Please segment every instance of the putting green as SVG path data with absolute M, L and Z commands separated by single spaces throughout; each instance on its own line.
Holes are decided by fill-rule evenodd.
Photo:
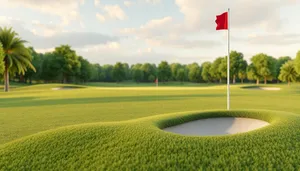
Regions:
M 221 168 L 225 170 L 266 169 L 281 170 L 300 170 L 300 116 L 292 113 L 262 110 L 234 110 L 232 111 L 211 111 L 176 113 L 160 115 L 120 122 L 113 122 L 84 124 L 59 128 L 54 130 L 45 131 L 13 141 L 0 146 L 0 170 L 82 170 L 86 169 L 91 170 L 163 170 L 167 169 L 172 170 L 192 170 Z M 189 136 L 185 136 L 167 132 L 162 130 L 164 128 L 204 118 L 213 118 L 215 117 L 237 117 L 252 118 L 267 121 L 271 125 L 246 133 L 221 136 L 205 136 L 201 137 Z

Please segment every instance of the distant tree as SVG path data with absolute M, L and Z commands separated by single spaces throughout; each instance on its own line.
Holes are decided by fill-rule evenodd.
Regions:
M 153 65 L 149 63 L 146 63 L 142 65 L 140 69 L 143 71 L 143 81 L 147 82 L 151 81 L 149 82 L 153 82 L 155 80 L 156 76 L 156 69 L 155 65 Z M 154 76 L 154 80 L 153 78 Z
M 210 73 L 210 71 L 212 64 L 211 62 L 204 62 L 201 67 L 202 69 L 201 75 L 203 80 L 207 82 L 211 82 L 212 81 L 212 77 Z
M 101 67 L 99 64 L 91 64 L 91 81 L 100 81 Z
M 295 68 L 298 74 L 300 74 L 300 49 L 297 53 L 295 60 Z
M 130 78 L 130 70 L 129 72 L 130 69 L 128 63 L 123 63 L 123 67 L 125 72 L 125 76 L 123 80 L 129 80 Z
M 108 64 L 105 64 L 104 66 L 103 64 L 102 71 L 104 77 L 104 81 L 108 82 L 112 82 L 113 80 L 113 66 Z
M 264 84 L 267 84 L 267 80 L 272 80 L 274 75 L 275 67 L 274 60 L 269 56 L 265 54 L 261 53 L 252 57 L 251 60 L 253 64 L 256 69 L 258 75 L 259 74 L 264 80 Z
M 62 57 L 62 60 L 60 60 L 62 68 L 63 79 L 63 83 L 67 83 L 67 79 L 72 76 L 79 72 L 80 68 L 80 62 L 77 55 L 75 51 L 71 49 L 72 48 L 68 45 L 62 45 L 60 46 L 55 48 L 54 53 L 54 55 Z
M 53 52 L 48 52 L 43 55 L 43 60 L 41 66 L 41 73 L 40 77 L 41 79 L 47 81 L 45 82 L 50 82 L 57 81 L 63 79 L 62 70 L 63 57 L 55 55 Z
M 139 83 L 140 82 L 142 81 L 144 77 L 144 73 L 142 69 L 142 64 L 135 64 L 137 65 L 133 65 L 131 68 L 133 80 Z
M 257 69 L 252 62 L 249 66 L 248 64 L 247 71 L 247 78 L 250 80 L 256 80 L 256 84 L 258 85 L 261 78 L 261 77 L 258 73 Z
M 36 73 L 34 70 L 30 69 L 26 72 L 24 76 L 25 80 L 25 83 L 29 78 L 29 83 L 32 84 L 32 81 L 33 79 L 37 80 L 41 79 L 42 66 L 43 60 L 43 54 L 39 54 L 35 51 L 33 47 L 30 47 L 28 48 L 32 57 L 32 65 L 35 67 L 36 71 Z
M 292 60 L 291 57 L 287 56 L 283 56 L 285 57 L 281 57 L 276 60 L 275 69 L 275 78 L 278 79 L 281 71 L 281 67 L 284 66 L 282 65 L 291 60 Z
M 163 82 L 170 80 L 171 76 L 171 69 L 167 61 L 163 61 L 159 64 L 158 69 L 158 74 L 159 80 L 161 80 Z
M 285 63 L 281 68 L 281 69 L 280 73 L 279 78 L 281 81 L 288 82 L 289 87 L 291 82 L 296 82 L 299 75 L 298 74 L 295 69 L 294 61 L 289 61 Z
M 177 81 L 177 73 L 181 67 L 182 66 L 178 63 L 172 63 L 170 66 L 171 70 L 171 76 L 172 74 L 171 78 L 172 77 L 171 79 L 174 81 Z
M 177 73 L 176 80 L 183 82 L 186 80 L 186 72 L 184 68 L 180 68 Z
M 4 50 L 3 50 L 1 42 L 0 43 L 0 75 L 2 75 L 4 71 L 4 56 L 5 58 Z
M 218 57 L 220 58 L 215 59 L 211 66 L 210 71 L 209 71 L 211 76 L 213 77 L 211 78 L 218 80 L 220 84 L 222 81 L 222 70 L 221 72 L 220 67 L 221 63 L 222 65 L 223 57 Z
M 218 69 L 221 75 L 222 79 L 225 78 L 227 78 L 227 57 L 223 57 L 220 64 L 219 65 Z
M 187 66 L 187 67 L 189 71 L 188 72 L 188 79 L 193 82 L 200 82 L 201 80 L 201 70 L 200 66 L 196 63 L 193 63 Z
M 78 57 L 78 58 L 81 65 L 80 66 L 80 71 L 78 76 L 80 81 L 85 82 L 89 81 L 91 79 L 92 73 L 92 66 L 89 62 L 89 61 L 85 59 L 81 56 Z
M 12 28 L 7 29 L 9 28 L 4 27 L 4 28 L 0 27 L 0 42 L 2 46 L 4 53 L 4 83 L 5 81 L 4 91 L 7 92 L 9 91 L 9 75 L 18 72 L 16 73 L 24 75 L 28 68 L 35 70 L 34 66 L 31 64 L 32 58 L 29 51 L 28 50 L 24 44 L 28 42 L 26 41 L 21 39 L 16 32 L 12 30 Z
M 247 69 L 248 65 L 246 60 L 242 60 L 240 64 L 239 63 L 239 67 L 238 76 L 241 81 L 242 85 L 244 83 L 244 79 L 246 79 L 247 75 Z
M 230 76 L 232 79 L 233 84 L 237 83 L 236 82 L 236 78 L 238 77 L 239 71 L 243 69 L 242 67 L 245 67 L 243 66 L 244 62 L 244 55 L 240 52 L 235 51 L 231 51 L 230 56 Z
M 126 77 L 126 71 L 123 64 L 120 62 L 118 62 L 114 65 L 113 70 L 113 79 L 118 82 L 119 82 L 123 81 Z

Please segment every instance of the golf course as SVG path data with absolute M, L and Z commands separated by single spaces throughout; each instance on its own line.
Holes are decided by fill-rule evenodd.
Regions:
M 300 170 L 300 142 L 300 106 L 296 104 L 300 99 L 300 92 L 299 85 L 273 84 L 259 86 L 248 84 L 231 85 L 231 111 L 226 111 L 226 85 L 211 84 L 175 85 L 171 83 L 156 87 L 151 84 L 140 86 L 136 84 L 123 85 L 115 84 L 96 83 L 83 85 L 59 84 L 44 84 L 28 86 L 20 85 L 12 85 L 10 93 L 0 92 L 0 170 L 162 170 L 166 168 L 173 170 L 209 170 L 217 168 L 228 170 L 266 169 L 275 170 Z M 269 123 L 269 125 L 252 131 L 228 135 L 201 136 L 185 135 L 169 132 L 163 129 L 196 120 L 221 117 L 233 117 L 257 119 Z M 279 88 L 274 90 L 269 88 Z
M 267 0 L 256 3 L 248 0 L 214 1 L 200 0 L 65 0 L 53 1 L 31 0 L 0 0 L 0 171 L 256 171 L 300 171 L 300 21 L 300 0 L 276 1 Z

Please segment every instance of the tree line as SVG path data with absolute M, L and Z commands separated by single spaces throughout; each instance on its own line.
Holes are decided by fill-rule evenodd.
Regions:
M 217 58 L 213 61 L 208 61 L 201 64 L 195 63 L 188 64 L 170 63 L 163 61 L 157 65 L 152 63 L 139 63 L 131 65 L 119 62 L 113 65 L 107 64 L 103 65 L 90 63 L 87 59 L 79 55 L 68 45 L 61 45 L 55 48 L 54 51 L 45 53 L 37 53 L 33 47 L 25 47 L 26 41 L 21 39 L 11 28 L 0 28 L 0 76 L 5 83 L 5 87 L 9 86 L 9 80 L 17 78 L 20 82 L 31 83 L 35 82 L 46 83 L 74 83 L 97 82 L 119 82 L 132 80 L 138 83 L 143 82 L 153 82 L 158 78 L 159 82 L 176 81 L 182 82 L 211 83 L 221 83 L 226 82 L 227 74 L 227 56 Z M 252 81 L 258 83 L 263 82 L 267 85 L 267 82 L 287 82 L 289 83 L 299 81 L 300 69 L 300 50 L 294 59 L 287 56 L 281 57 L 277 59 L 264 53 L 260 53 L 252 57 L 249 64 L 244 58 L 243 53 L 236 51 L 231 51 L 230 56 L 230 77 L 232 83 L 248 81 Z

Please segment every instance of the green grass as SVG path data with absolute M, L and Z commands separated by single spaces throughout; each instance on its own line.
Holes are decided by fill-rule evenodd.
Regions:
M 181 87 L 172 85 L 161 86 L 157 88 L 151 84 L 140 87 L 136 86 L 118 87 L 82 85 L 72 90 L 61 90 L 55 91 L 51 88 L 75 85 L 46 84 L 48 85 L 20 86 L 7 93 L 0 93 L 0 169 L 7 170 L 62 170 L 69 169 L 74 170 L 86 168 L 92 170 L 109 168 L 110 165 L 112 169 L 129 167 L 142 169 L 148 165 L 150 170 L 157 170 L 168 167 L 177 167 L 183 170 L 194 170 L 202 166 L 206 168 L 218 167 L 229 168 L 244 168 L 248 165 L 252 167 L 288 168 L 295 167 L 300 160 L 297 156 L 299 147 L 298 116 L 287 112 L 300 114 L 300 90 L 299 85 L 295 84 L 290 87 L 282 84 L 265 85 L 283 88 L 279 91 L 271 91 L 243 89 L 241 85 L 232 85 L 231 90 L 231 107 L 236 110 L 251 109 L 262 109 L 286 112 L 259 112 L 240 112 L 241 115 L 254 117 L 269 121 L 273 124 L 258 131 L 241 135 L 209 138 L 189 137 L 171 134 L 161 131 L 158 127 L 189 120 L 188 118 L 196 119 L 207 115 L 197 113 L 191 117 L 191 113 L 162 115 L 166 113 L 211 110 L 221 110 L 226 108 L 226 85 L 202 85 Z M 178 116 L 189 116 L 185 119 L 178 120 Z M 228 115 L 223 112 L 217 112 L 217 114 Z M 258 155 L 265 160 L 257 159 Z M 265 155 L 259 155 L 262 150 Z M 237 115 L 237 113 L 230 113 L 230 115 Z M 242 147 L 247 149 L 240 151 Z
M 151 117 L 121 122 L 87 124 L 67 127 L 40 133 L 0 146 L 0 156 L 3 160 L 0 161 L 0 169 L 7 170 L 13 169 L 22 170 L 138 170 L 192 170 L 221 168 L 225 170 L 236 170 L 257 169 L 296 170 L 300 169 L 299 160 L 300 162 L 300 116 L 290 113 L 271 111 L 256 111 L 244 110 L 230 112 L 222 111 L 198 112 L 178 113 Z M 172 133 L 166 132 L 160 129 L 169 126 L 197 119 L 221 116 L 248 117 L 266 120 L 272 125 L 246 133 L 233 135 L 205 137 L 184 136 Z

